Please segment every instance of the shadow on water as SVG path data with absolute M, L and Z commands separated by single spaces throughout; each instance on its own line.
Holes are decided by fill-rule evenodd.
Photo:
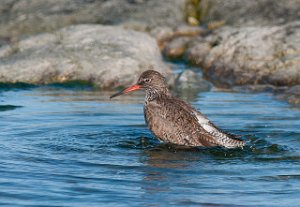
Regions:
M 14 90 L 25 89 L 29 90 L 27 89 L 32 89 L 36 87 L 38 87 L 32 84 L 30 84 L 19 82 L 16 83 L 0 83 L 0 92 L 3 91 Z
M 90 90 L 94 88 L 94 85 L 91 83 L 87 81 L 84 81 L 78 80 L 76 81 L 68 81 L 60 83 L 57 82 L 49 84 L 43 85 L 37 85 L 19 82 L 15 83 L 0 83 L 0 93 L 1 91 L 18 90 L 28 90 L 36 88 L 42 88 L 50 90 L 61 89 L 83 90 Z
M 54 83 L 46 85 L 47 88 L 58 89 L 67 89 L 78 90 L 82 90 L 93 89 L 93 84 L 87 81 L 79 80 L 77 80 L 72 81 L 68 81 L 60 83 Z
M 0 105 L 0 112 L 11 110 L 12 110 L 22 107 L 22 106 L 8 105 Z

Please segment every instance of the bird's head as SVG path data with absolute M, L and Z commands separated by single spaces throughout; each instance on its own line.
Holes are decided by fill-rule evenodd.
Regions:
M 147 70 L 141 74 L 136 84 L 133 85 L 111 96 L 110 98 L 113 98 L 120 95 L 128 93 L 132 91 L 143 89 L 147 92 L 145 93 L 152 93 L 150 92 L 157 93 L 168 93 L 168 86 L 165 78 L 158 72 L 154 70 Z

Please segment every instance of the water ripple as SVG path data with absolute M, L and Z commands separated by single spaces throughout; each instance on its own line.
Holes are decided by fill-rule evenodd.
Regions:
M 142 106 L 143 94 L 128 95 L 114 101 L 107 100 L 111 92 L 100 92 L 89 89 L 65 89 L 61 86 L 42 88 L 30 88 L 26 90 L 1 90 L 0 121 L 1 130 L 0 139 L 0 198 L 0 205 L 8 206 L 150 206 L 294 206 L 299 203 L 300 183 L 299 175 L 300 169 L 300 119 L 300 109 L 292 108 L 264 93 L 238 93 L 218 91 L 203 92 L 191 98 L 191 102 L 212 120 L 217 125 L 229 132 L 240 135 L 247 143 L 246 147 L 237 149 L 211 148 L 189 148 L 160 143 L 145 126 Z

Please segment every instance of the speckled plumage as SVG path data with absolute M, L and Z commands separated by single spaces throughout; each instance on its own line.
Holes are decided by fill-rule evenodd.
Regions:
M 149 128 L 158 139 L 164 142 L 187 146 L 202 146 L 206 147 L 217 146 L 222 146 L 228 148 L 240 147 L 244 146 L 244 142 L 233 135 L 223 132 L 213 124 L 203 115 L 201 113 L 185 102 L 171 95 L 164 77 L 156 71 L 152 70 L 148 70 L 143 73 L 135 86 L 145 90 L 146 94 L 144 108 L 144 112 L 145 120 Z M 129 88 L 111 97 L 133 91 Z

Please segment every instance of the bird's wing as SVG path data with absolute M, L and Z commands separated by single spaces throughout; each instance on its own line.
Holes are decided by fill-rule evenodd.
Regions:
M 215 143 L 218 145 L 224 146 L 228 148 L 236 147 L 240 147 L 244 145 L 244 142 L 238 138 L 239 137 L 225 132 L 221 130 L 217 127 L 206 117 L 194 108 L 183 101 L 179 99 L 176 99 L 176 104 L 181 106 L 183 108 L 188 112 L 195 118 L 202 129 L 202 133 L 207 134 L 209 134 L 211 138 L 210 139 Z
M 196 146 L 220 146 L 218 139 L 209 133 L 200 125 L 196 115 L 190 110 L 189 105 L 184 106 L 181 100 L 173 99 L 169 99 L 171 100 L 160 102 L 152 102 L 147 105 L 145 109 L 145 117 L 148 124 L 153 133 L 161 140 L 181 145 Z

